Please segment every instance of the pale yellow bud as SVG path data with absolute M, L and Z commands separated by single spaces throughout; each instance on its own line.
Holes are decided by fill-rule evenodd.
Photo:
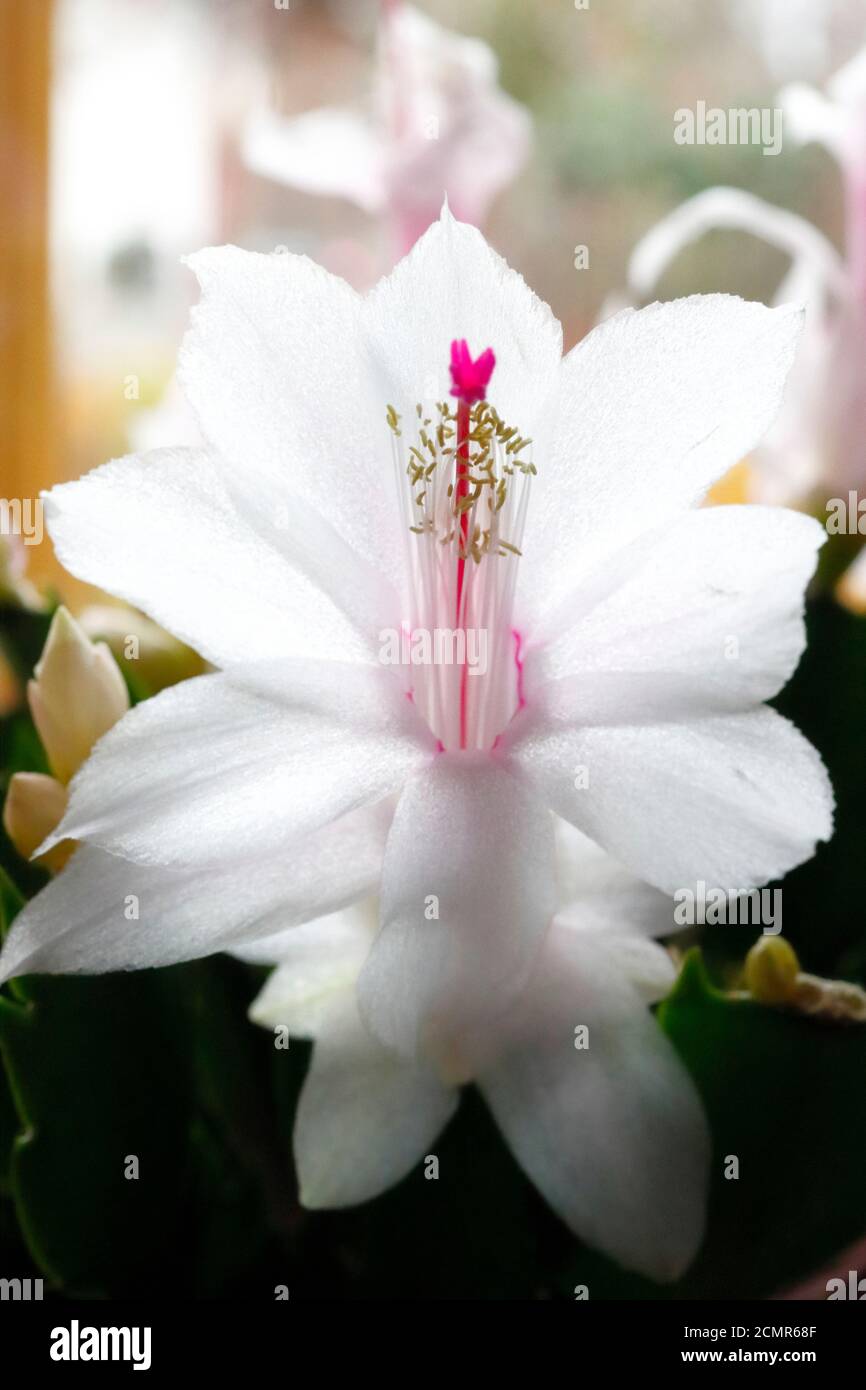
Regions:
M 794 1002 L 797 994 L 797 982 L 800 971 L 799 961 L 791 945 L 782 936 L 762 936 L 748 953 L 745 964 L 746 981 L 748 989 L 755 999 L 765 1004 L 780 1004 Z
M 21 772 L 15 774 L 11 779 L 3 811 L 3 824 L 18 853 L 25 859 L 30 859 L 49 834 L 54 831 L 65 813 L 67 804 L 67 789 L 54 778 L 39 773 Z M 55 872 L 63 866 L 75 847 L 73 841 L 65 840 L 36 861 Z
M 35 678 L 28 683 L 28 698 L 32 715 L 53 772 L 60 782 L 67 784 L 89 754 L 96 741 L 114 725 L 130 707 L 127 688 L 116 662 L 106 644 L 92 644 L 64 607 L 60 607 L 54 615 L 42 655 L 35 669 Z

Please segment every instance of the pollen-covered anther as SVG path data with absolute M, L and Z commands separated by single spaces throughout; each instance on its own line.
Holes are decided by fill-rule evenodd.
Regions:
M 481 400 L 470 409 L 466 457 L 458 461 L 457 416 L 445 401 L 436 403 L 437 424 L 417 405 L 418 430 L 415 443 L 409 446 L 404 471 L 409 484 L 413 508 L 409 530 L 418 535 L 433 533 L 443 545 L 453 544 L 459 558 L 479 561 L 495 547 L 496 554 L 520 556 L 519 544 L 502 534 L 503 526 L 491 523 L 506 508 L 515 475 L 527 478 L 537 473 L 534 463 L 521 456 L 533 441 L 521 435 L 515 427 L 507 425 L 489 403 Z M 403 438 L 401 416 L 388 404 L 385 417 L 396 441 Z M 461 526 L 464 516 L 469 516 L 472 528 Z M 480 505 L 482 509 L 481 520 L 472 515 Z

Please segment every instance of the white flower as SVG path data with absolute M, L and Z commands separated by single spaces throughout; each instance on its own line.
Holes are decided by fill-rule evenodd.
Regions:
M 866 47 L 864 47 L 827 82 L 827 96 L 805 83 L 791 83 L 779 94 L 785 110 L 786 132 L 802 143 L 816 141 L 823 143 L 834 156 L 845 174 L 853 182 L 856 177 L 866 175 L 866 139 L 863 122 L 866 115 Z M 857 211 L 852 204 L 848 209 L 853 215 Z M 858 267 L 861 273 L 866 273 L 866 265 Z
M 791 266 L 774 297 L 775 304 L 804 303 L 807 307 L 806 326 L 786 393 L 785 408 L 755 454 L 750 493 L 757 501 L 805 506 L 822 487 L 825 495 L 845 495 L 848 489 L 866 486 L 866 134 L 866 48 L 828 83 L 828 98 L 804 84 L 791 84 L 780 93 L 787 138 L 824 143 L 838 161 L 843 177 L 846 212 L 845 258 L 818 229 L 801 217 L 735 188 L 712 188 L 686 201 L 652 228 L 633 251 L 628 270 L 628 287 L 636 300 L 651 295 L 661 275 L 684 246 L 716 227 L 738 228 L 778 247 L 790 257 Z
M 498 87 L 498 60 L 485 42 L 447 31 L 411 5 L 393 4 L 384 19 L 373 119 L 338 108 L 316 110 L 287 121 L 265 110 L 249 121 L 242 146 L 246 162 L 254 171 L 313 194 L 345 196 L 371 213 L 390 213 L 403 252 L 437 217 L 445 194 L 459 219 L 481 225 L 495 196 L 516 177 L 527 156 L 531 137 L 528 112 Z
M 204 291 L 182 353 L 182 376 L 208 446 L 116 461 L 48 495 L 45 514 L 61 561 L 80 577 L 123 596 L 221 668 L 141 703 L 104 737 L 71 785 L 69 811 L 53 837 L 81 842 L 69 868 L 19 915 L 2 952 L 1 971 L 99 971 L 169 963 L 258 940 L 378 892 L 382 925 L 360 979 L 360 1006 L 370 1030 L 405 1056 L 428 1056 L 455 1080 L 480 1073 L 495 1049 L 495 1025 L 528 983 L 555 908 L 553 810 L 665 893 L 696 882 L 745 889 L 782 875 L 831 833 L 831 793 L 819 756 L 787 721 L 763 704 L 786 682 L 803 649 L 802 594 L 824 532 L 811 518 L 773 508 L 695 509 L 707 487 L 758 439 L 775 414 L 795 345 L 799 314 L 718 296 L 658 305 L 609 320 L 562 361 L 560 325 L 475 230 L 446 215 L 365 299 L 304 258 L 210 249 L 192 259 Z M 381 633 L 450 630 L 488 634 L 484 674 L 463 665 L 389 666 L 379 661 Z M 460 395 L 443 418 L 452 341 Z M 122 914 L 129 893 L 141 904 L 134 926 Z M 460 357 L 466 339 L 481 360 Z
M 445 215 L 410 256 L 365 299 L 303 258 L 217 250 L 193 258 L 205 292 L 183 351 L 185 383 L 211 447 L 123 459 L 48 494 L 45 513 L 61 558 L 77 575 L 118 592 L 224 669 L 147 701 L 119 724 L 74 783 L 70 819 L 77 836 L 134 864 L 183 869 L 270 854 L 361 810 L 405 787 L 388 845 L 399 877 L 410 870 L 398 826 L 415 842 L 411 868 L 435 891 L 444 867 L 458 899 L 472 886 L 465 873 L 486 831 L 508 874 L 543 878 L 550 833 L 539 807 L 549 804 L 667 892 L 696 878 L 746 887 L 785 872 L 829 832 L 829 792 L 816 755 L 785 721 L 761 705 L 785 683 L 803 648 L 802 591 L 824 533 L 809 519 L 774 509 L 691 510 L 709 484 L 759 436 L 774 414 L 794 347 L 798 315 L 724 297 L 702 297 L 624 314 L 602 326 L 562 362 L 560 326 L 476 232 Z M 404 474 L 416 401 L 448 398 L 448 346 L 456 333 L 494 345 L 497 360 L 490 392 L 502 417 L 536 440 L 537 477 L 509 477 L 497 534 L 523 551 L 468 561 L 460 623 L 453 605 L 462 559 L 436 535 L 448 524 L 446 457 L 419 510 Z M 383 667 L 377 660 L 383 630 L 470 626 L 473 619 L 492 635 L 489 671 L 467 680 L 460 667 Z M 388 458 L 387 401 L 404 417 L 398 488 Z M 468 514 L 473 524 L 491 524 L 486 494 Z M 469 696 L 469 738 L 459 737 L 462 691 Z M 485 807 L 481 825 L 458 823 L 479 801 Z M 435 529 L 413 537 L 407 523 L 425 517 Z M 506 851 L 523 844 L 520 874 Z M 482 880 L 479 892 L 497 896 L 496 881 Z M 591 785 L 575 786 L 585 764 Z
M 693 1083 L 647 1007 L 667 993 L 675 973 L 671 958 L 651 937 L 671 930 L 671 900 L 631 878 L 574 829 L 558 822 L 559 908 L 523 992 L 496 1028 L 497 1050 L 477 1075 L 477 1083 L 521 1166 L 573 1231 L 627 1266 L 657 1279 L 675 1278 L 690 1264 L 702 1237 L 710 1144 L 705 1120 Z M 357 978 L 376 936 L 376 903 L 369 900 L 248 949 L 245 956 L 279 963 L 249 1012 L 256 1023 L 317 1040 L 295 1118 L 294 1147 L 302 1203 L 309 1208 L 341 1207 L 369 1200 L 397 1182 L 428 1154 L 457 1106 L 458 1091 L 430 1065 L 388 1051 L 367 1031 L 357 1009 Z

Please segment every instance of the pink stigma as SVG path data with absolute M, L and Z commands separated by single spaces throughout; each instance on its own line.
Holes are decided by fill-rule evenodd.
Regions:
M 495 354 L 491 348 L 485 349 L 477 359 L 473 362 L 466 340 L 454 340 L 451 344 L 451 358 L 450 369 L 452 380 L 451 395 L 470 405 L 486 400 L 486 390 L 496 363 Z

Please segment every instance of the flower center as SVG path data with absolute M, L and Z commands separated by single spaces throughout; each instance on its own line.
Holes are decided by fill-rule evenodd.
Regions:
M 456 397 L 456 410 L 446 402 L 415 406 L 414 443 L 409 443 L 395 408 L 387 406 L 406 540 L 409 583 L 409 617 L 404 629 L 401 659 L 411 666 L 411 696 L 443 747 L 449 750 L 489 750 L 521 704 L 520 640 L 513 626 L 514 591 L 532 476 L 537 472 L 529 452 L 532 441 L 507 424 L 485 397 L 496 359 L 489 347 L 474 361 L 464 339 L 451 344 L 452 397 Z

